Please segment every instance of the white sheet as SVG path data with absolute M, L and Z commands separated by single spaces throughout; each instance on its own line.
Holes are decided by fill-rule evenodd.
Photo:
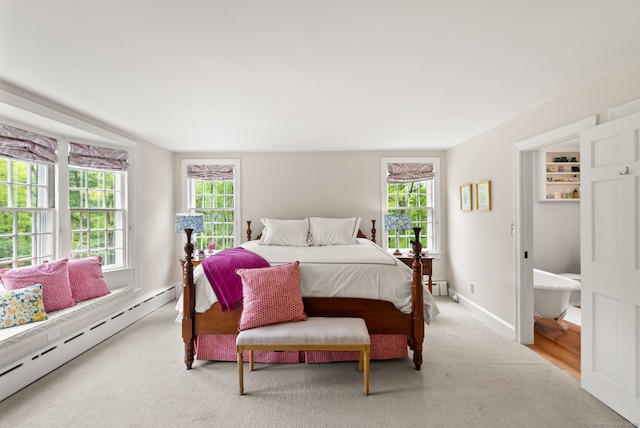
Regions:
M 244 242 L 243 247 L 260 255 L 272 265 L 300 261 L 300 266 L 302 296 L 307 297 L 354 297 L 384 300 L 392 303 L 403 313 L 411 313 L 411 286 L 413 274 L 410 268 L 372 242 L 366 239 L 358 239 L 358 245 L 345 245 L 306 247 L 265 246 L 256 241 Z M 217 300 L 201 265 L 194 269 L 196 312 L 204 312 Z M 432 317 L 439 312 L 433 297 L 425 287 L 424 298 L 425 308 L 424 312 L 425 322 L 429 323 Z M 182 296 L 176 306 L 176 310 L 182 312 Z

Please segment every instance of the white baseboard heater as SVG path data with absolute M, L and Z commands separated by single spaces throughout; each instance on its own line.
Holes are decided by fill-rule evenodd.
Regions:
M 164 305 L 175 299 L 176 295 L 176 286 L 174 285 L 153 293 L 129 304 L 122 309 L 71 334 L 56 341 L 50 342 L 45 346 L 0 368 L 0 401 L 20 390 L 74 358 Z
M 447 296 L 448 292 L 447 281 L 443 280 L 439 280 L 433 281 L 432 279 L 432 295 L 435 296 Z

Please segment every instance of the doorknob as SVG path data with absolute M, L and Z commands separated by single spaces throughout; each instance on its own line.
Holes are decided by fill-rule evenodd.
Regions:
M 629 173 L 629 167 L 627 167 L 629 166 L 625 167 L 625 171 L 624 172 L 620 172 L 619 170 L 619 175 L 628 175 Z

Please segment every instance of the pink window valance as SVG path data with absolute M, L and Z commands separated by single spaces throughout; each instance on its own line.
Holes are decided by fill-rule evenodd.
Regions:
M 4 156 L 9 158 L 40 163 L 55 164 L 58 160 L 56 152 L 58 148 L 58 143 L 56 139 L 4 124 L 0 124 L 0 156 Z
M 387 169 L 388 173 L 387 180 L 388 183 L 407 183 L 431 179 L 435 176 L 433 164 L 429 163 L 387 163 Z
M 102 170 L 121 171 L 126 171 L 128 167 L 128 151 L 103 147 L 71 142 L 69 145 L 70 149 L 69 154 L 69 165 L 79 167 L 83 167 Z
M 234 180 L 234 165 L 187 165 L 187 177 L 203 180 Z

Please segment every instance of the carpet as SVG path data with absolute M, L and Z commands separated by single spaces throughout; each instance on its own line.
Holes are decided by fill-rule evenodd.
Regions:
M 46 426 L 51 427 L 197 427 L 212 426 L 237 427 L 342 427 L 361 426 L 378 427 L 401 426 L 437 427 L 548 427 L 631 426 L 628 422 L 582 389 L 577 380 L 524 346 L 508 340 L 481 322 L 472 314 L 446 297 L 436 297 L 441 312 L 426 329 L 423 370 L 416 371 L 410 358 L 371 362 L 371 396 L 362 395 L 362 376 L 355 363 L 273 365 L 257 364 L 254 373 L 245 368 L 245 396 L 238 396 L 237 363 L 196 361 L 189 372 L 183 364 L 183 347 L 173 301 L 0 403 L 0 427 Z

